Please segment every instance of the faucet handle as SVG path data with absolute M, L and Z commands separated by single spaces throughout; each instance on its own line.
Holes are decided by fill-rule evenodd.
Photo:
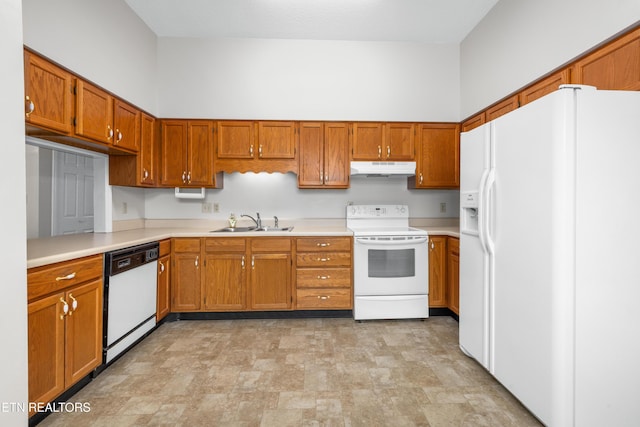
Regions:
M 274 215 L 274 225 L 277 229 L 279 226 L 279 222 L 278 217 Z

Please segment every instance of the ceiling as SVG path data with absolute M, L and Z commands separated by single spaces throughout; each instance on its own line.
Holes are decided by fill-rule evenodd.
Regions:
M 233 38 L 257 38 L 372 41 L 396 41 L 438 43 L 460 43 L 466 36 L 499 0 L 125 0 L 135 13 L 160 37 Z

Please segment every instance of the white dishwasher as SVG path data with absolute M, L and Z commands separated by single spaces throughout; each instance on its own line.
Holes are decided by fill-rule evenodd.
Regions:
M 104 304 L 103 363 L 107 364 L 134 345 L 156 326 L 157 272 L 157 263 L 159 248 L 158 242 L 154 242 L 105 253 Z

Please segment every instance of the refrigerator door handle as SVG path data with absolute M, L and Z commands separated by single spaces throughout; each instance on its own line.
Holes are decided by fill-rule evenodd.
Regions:
M 493 210 L 490 204 L 490 198 L 491 192 L 495 183 L 495 168 L 492 167 L 488 172 L 484 187 L 482 194 L 481 202 L 483 206 L 483 211 L 485 214 L 481 224 L 479 228 L 482 229 L 483 240 L 487 251 L 490 255 L 494 255 L 495 251 L 495 245 L 491 235 L 490 226 L 490 222 L 491 218 L 489 213 L 493 214 Z
M 481 177 L 480 181 L 478 203 L 478 234 L 479 240 L 484 252 L 488 251 L 485 234 L 484 225 L 485 219 L 487 215 L 485 200 L 486 187 L 486 183 L 489 173 L 489 169 L 485 169 Z

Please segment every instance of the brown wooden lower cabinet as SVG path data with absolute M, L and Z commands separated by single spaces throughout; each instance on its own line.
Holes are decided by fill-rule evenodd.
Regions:
M 159 321 L 163 319 L 171 310 L 170 291 L 171 257 L 171 239 L 167 239 L 159 243 L 158 275 L 157 280 L 157 301 L 156 320 Z
M 29 269 L 27 273 L 29 290 L 28 317 L 28 348 L 29 402 L 50 402 L 101 364 L 102 358 L 102 299 L 103 291 L 102 268 L 102 254 L 80 260 L 54 264 L 50 266 Z
M 449 309 L 459 316 L 459 238 L 449 238 L 448 245 L 447 277 L 448 287 L 448 305 Z
M 429 246 L 429 308 L 438 308 L 447 307 L 447 264 L 446 260 L 447 254 L 447 236 L 430 236 L 428 244 Z

